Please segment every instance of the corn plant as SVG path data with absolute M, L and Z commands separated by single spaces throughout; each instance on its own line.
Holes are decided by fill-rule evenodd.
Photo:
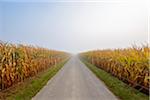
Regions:
M 149 63 L 150 57 L 149 52 L 150 54 L 150 47 L 149 49 L 148 45 L 143 45 L 142 47 L 132 46 L 134 47 L 124 49 L 120 49 L 110 50 L 112 49 L 104 50 L 98 50 L 85 52 L 80 54 L 81 57 L 89 62 L 106 71 L 117 77 L 121 80 L 129 84 L 129 85 L 145 92 L 148 92 L 150 83 L 150 67 Z
M 58 63 L 67 58 L 69 54 L 65 52 L 60 51 L 50 50 L 44 48 L 29 46 L 21 45 L 17 45 L 0 42 L 0 90 L 6 89 L 7 88 L 19 82 L 24 81 L 25 78 L 31 77 L 44 70 L 45 70 L 53 65 L 54 65 Z

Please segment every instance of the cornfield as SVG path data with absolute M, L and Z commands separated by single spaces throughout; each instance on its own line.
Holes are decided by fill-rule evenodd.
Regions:
M 17 45 L 0 42 L 0 90 L 3 90 L 19 82 L 24 81 L 25 78 L 31 77 L 37 74 L 37 73 L 42 71 L 50 67 L 51 66 L 56 64 L 68 58 L 68 53 L 63 52 L 59 51 L 49 50 L 44 48 L 29 46 L 21 45 Z
M 131 86 L 145 93 L 148 93 L 149 89 L 150 81 L 150 64 L 149 66 L 150 57 L 149 52 L 150 54 L 150 48 L 147 46 L 149 45 L 144 45 L 141 47 L 133 46 L 130 48 L 122 49 L 118 49 L 110 50 L 112 49 L 102 50 L 98 50 L 85 52 L 80 54 L 81 58 L 82 58 L 100 68 L 110 73 Z

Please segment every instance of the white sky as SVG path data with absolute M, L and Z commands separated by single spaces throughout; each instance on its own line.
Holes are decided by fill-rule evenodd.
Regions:
M 46 0 L 43 1 L 39 0 L 35 2 L 35 0 L 31 1 L 27 1 L 23 0 L 22 1 L 16 0 L 3 0 L 0 6 L 0 26 L 2 26 L 0 29 L 0 40 L 7 41 L 15 43 L 23 43 L 37 45 L 48 48 L 52 49 L 63 50 L 73 53 L 94 49 L 115 48 L 119 48 L 131 46 L 133 43 L 140 44 L 144 43 L 148 41 L 148 10 L 146 1 L 142 0 L 116 0 L 94 1 L 63 1 L 56 1 L 58 2 L 52 1 L 50 2 Z

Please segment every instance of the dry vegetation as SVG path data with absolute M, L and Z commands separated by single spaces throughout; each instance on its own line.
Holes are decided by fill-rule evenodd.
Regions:
M 3 90 L 11 86 L 16 83 L 24 81 L 24 79 L 28 78 L 29 77 L 35 76 L 37 73 L 42 71 L 60 62 L 68 57 L 68 53 L 63 52 L 59 51 L 49 50 L 44 48 L 29 46 L 20 45 L 16 45 L 0 42 L 0 90 Z
M 146 45 L 147 46 L 140 47 L 134 46 L 131 48 L 122 49 L 108 50 L 98 50 L 85 52 L 80 54 L 81 57 L 89 62 L 93 64 L 99 68 L 100 68 L 108 72 L 117 77 L 121 80 L 133 87 L 137 89 L 146 93 L 148 93 L 150 82 L 150 69 L 149 62 L 150 58 L 149 52 L 150 54 L 150 48 Z

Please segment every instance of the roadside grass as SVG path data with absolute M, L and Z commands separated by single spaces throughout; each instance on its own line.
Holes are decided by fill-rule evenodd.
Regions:
M 81 60 L 94 74 L 107 85 L 105 86 L 108 86 L 109 90 L 113 92 L 119 99 L 124 100 L 149 100 L 149 96 L 140 92 L 137 90 L 133 88 L 121 81 L 117 78 L 108 73 L 103 70 L 99 68 L 98 68 L 85 60 L 81 58 Z
M 61 69 L 68 60 L 64 60 L 66 61 L 63 61 L 59 63 L 56 65 L 52 66 L 46 70 L 42 72 L 41 72 L 35 76 L 25 80 L 25 81 L 15 85 L 12 87 L 7 89 L 7 90 L 0 92 L 1 97 L 0 100 L 2 99 L 3 100 L 31 100 L 33 96 L 34 96 L 40 91 L 42 87 L 46 85 L 46 84 L 49 80 L 50 79 Z

